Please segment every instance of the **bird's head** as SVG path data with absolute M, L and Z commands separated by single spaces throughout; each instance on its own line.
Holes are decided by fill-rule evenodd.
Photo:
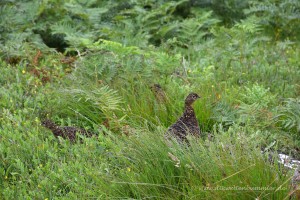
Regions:
M 50 120 L 48 119 L 46 119 L 42 121 L 41 125 L 47 128 L 52 129 L 50 128 L 55 128 L 56 126 L 56 124 Z
M 160 92 L 158 91 L 162 90 L 162 88 L 160 84 L 154 84 L 151 86 L 150 87 L 153 92 Z
M 201 97 L 197 94 L 195 93 L 191 93 L 186 97 L 185 101 L 185 105 L 188 105 L 189 106 L 193 104 L 196 100 L 200 98 Z

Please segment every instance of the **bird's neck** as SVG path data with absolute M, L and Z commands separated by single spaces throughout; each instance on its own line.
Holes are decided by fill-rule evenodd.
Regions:
M 58 127 L 55 123 L 51 122 L 47 124 L 46 127 L 53 131 L 54 131 L 59 129 L 59 125 Z
M 192 106 L 188 104 L 186 104 L 184 110 L 184 116 L 190 116 L 194 114 L 194 110 Z
M 53 126 L 52 127 L 53 132 L 54 130 L 58 130 L 59 128 L 59 126 L 55 125 Z
M 61 131 L 62 129 L 58 126 L 56 124 L 52 124 L 49 128 L 53 133 L 55 136 L 61 136 Z

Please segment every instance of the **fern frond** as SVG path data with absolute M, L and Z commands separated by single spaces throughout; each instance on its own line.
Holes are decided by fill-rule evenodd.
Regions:
M 74 26 L 75 25 L 67 22 L 61 21 L 63 22 L 58 22 L 54 24 L 51 26 L 52 34 L 61 34 L 70 35 L 68 36 L 73 35 L 79 32 L 78 27 Z
M 300 99 L 288 98 L 290 99 L 288 99 L 284 101 L 284 106 L 278 108 L 279 110 L 279 114 L 274 117 L 275 122 L 276 122 L 282 125 L 284 128 L 285 129 L 293 131 L 297 134 L 298 137 L 300 137 Z

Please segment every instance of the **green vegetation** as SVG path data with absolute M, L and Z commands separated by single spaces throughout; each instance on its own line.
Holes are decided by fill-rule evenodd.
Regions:
M 141 0 L 124 1 L 112 0 L 28 0 L 24 1 L 2 0 L 0 6 L 0 199 L 201 199 L 289 199 L 291 173 L 276 163 L 269 163 L 267 154 L 261 154 L 261 150 L 279 151 L 300 159 L 300 37 L 300 3 L 296 0 L 279 1 L 237 0 L 224 1 L 206 0 L 195 1 Z M 175 142 L 167 144 L 163 136 L 168 127 L 181 115 L 184 97 L 192 91 L 203 97 L 193 105 L 203 134 L 201 139 L 190 138 L 191 146 L 180 145 Z M 61 138 L 55 138 L 51 132 L 40 125 L 43 118 L 49 118 L 63 126 L 70 125 L 84 128 L 97 134 L 96 138 L 83 138 L 83 142 L 73 144 Z M 167 96 L 161 102 L 150 87 L 159 83 Z M 213 140 L 208 140 L 208 135 L 214 135 Z

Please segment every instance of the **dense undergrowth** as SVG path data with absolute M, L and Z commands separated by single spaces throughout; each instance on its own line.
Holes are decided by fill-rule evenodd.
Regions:
M 290 195 L 290 185 L 291 173 L 276 163 L 268 163 L 267 154 L 261 154 L 261 150 L 273 152 L 280 151 L 300 159 L 300 50 L 299 46 L 300 6 L 297 0 L 267 2 L 234 0 L 228 1 L 113 1 L 59 0 L 37 1 L 33 0 L 23 1 L 0 1 L 0 71 L 0 199 L 147 199 L 288 199 Z M 202 97 L 194 106 L 203 135 L 201 139 L 190 138 L 192 145 L 167 144 L 163 136 L 168 126 L 181 115 L 184 97 L 191 91 L 198 93 Z M 39 125 L 44 118 L 50 118 L 60 125 L 71 125 L 85 128 L 96 133 L 98 138 L 83 138 L 83 143 L 72 144 L 66 140 L 55 138 L 50 131 Z M 153 84 L 159 84 L 163 90 L 158 93 L 153 90 Z M 208 135 L 214 136 L 212 141 L 208 140 Z

